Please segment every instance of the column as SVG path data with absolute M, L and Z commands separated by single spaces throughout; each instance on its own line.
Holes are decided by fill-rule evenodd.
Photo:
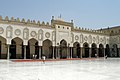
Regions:
M 9 50 L 10 46 L 8 43 L 7 48 L 7 60 L 11 59 L 10 58 Z
M 68 47 L 68 58 L 70 58 L 70 47 Z
M 57 47 L 57 58 L 60 59 L 60 47 Z
M 120 57 L 120 48 L 118 46 L 118 57 Z
M 70 58 L 70 53 L 69 49 L 70 43 L 68 43 L 67 52 L 67 58 Z
M 41 46 L 39 46 L 39 59 L 41 59 Z
M 55 47 L 56 50 L 55 57 L 57 60 L 57 45 L 56 48 Z
M 81 49 L 80 52 L 80 58 L 82 58 L 83 50 L 82 46 L 80 49 Z
M 71 49 L 71 57 L 69 58 L 72 58 L 72 46 Z
M 24 59 L 26 59 L 26 45 L 24 45 Z
M 68 54 L 69 54 L 68 50 L 69 52 L 68 48 L 69 49 L 67 46 L 67 58 L 69 58 Z
M 53 47 L 53 60 L 54 58 L 54 45 Z
M 99 56 L 99 51 L 98 53 L 99 49 L 98 51 L 99 48 L 96 48 L 97 59 Z
M 105 57 L 105 47 L 104 49 L 104 59 Z
M 91 58 L 91 52 L 92 48 L 90 46 L 89 51 L 89 58 Z

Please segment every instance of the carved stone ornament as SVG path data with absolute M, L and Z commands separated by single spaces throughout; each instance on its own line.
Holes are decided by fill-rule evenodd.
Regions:
M 101 44 L 103 41 L 103 39 L 101 37 L 100 40 Z
M 75 40 L 78 40 L 79 38 L 77 34 L 75 37 Z
M 0 28 L 0 33 L 1 35 L 4 31 L 4 30 L 1 26 Z
M 43 32 L 42 28 L 41 30 L 40 28 L 39 33 L 41 33 L 42 35 Z
M 28 40 L 29 38 L 29 29 L 27 28 L 26 27 L 23 31 L 23 39 Z
M 87 42 L 88 39 L 86 35 L 84 38 L 85 43 L 86 42 Z
M 39 40 L 43 40 L 43 30 L 41 28 L 38 32 L 38 38 Z
M 89 37 L 88 43 L 91 44 L 92 42 L 92 36 L 90 34 Z
M 117 38 L 115 36 L 113 41 L 116 42 L 117 42 Z
M 111 38 L 110 36 L 110 43 L 113 39 L 112 36 Z
M 52 41 L 55 41 L 55 31 L 53 31 L 52 34 Z
M 104 37 L 103 40 L 104 40 L 104 44 L 106 44 L 106 37 Z M 116 38 L 116 40 L 117 40 L 117 39 Z
M 34 31 L 31 32 L 31 37 L 36 37 L 37 33 Z
M 98 45 L 99 41 L 99 36 L 97 36 L 96 38 L 96 42 Z
M 93 37 L 93 43 L 95 43 L 96 39 L 97 38 Z
M 6 29 L 6 37 L 8 38 L 12 38 L 13 34 L 12 35 L 13 28 L 10 26 L 9 25 Z
M 83 34 L 81 34 L 80 37 L 80 43 L 83 43 Z
M 15 31 L 15 35 L 19 36 L 21 34 L 21 30 L 20 29 L 16 29 Z
M 75 34 L 71 33 L 71 43 L 75 42 L 74 41 L 74 35 Z
M 45 33 L 46 38 L 49 38 L 50 37 L 50 33 L 48 32 Z

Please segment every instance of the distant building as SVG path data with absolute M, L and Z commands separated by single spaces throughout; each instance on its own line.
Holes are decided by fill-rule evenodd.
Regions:
M 71 22 L 66 22 L 60 18 L 56 19 L 53 18 L 55 17 L 52 17 L 51 24 L 43 22 L 32 20 L 32 21 L 28 19 L 26 22 L 25 19 L 20 20 L 19 18 L 15 19 L 13 17 L 10 19 L 6 16 L 4 20 L 0 15 L 0 59 L 32 59 L 33 57 L 33 55 L 37 55 L 37 59 L 41 59 L 43 55 L 46 56 L 47 59 L 54 59 L 61 58 L 59 59 L 66 58 L 90 58 L 95 57 L 96 53 L 98 57 L 103 57 L 106 55 L 108 55 L 108 57 L 119 57 L 120 55 L 120 27 L 114 27 L 103 29 L 98 30 L 94 30 L 83 28 L 75 27 L 72 19 Z

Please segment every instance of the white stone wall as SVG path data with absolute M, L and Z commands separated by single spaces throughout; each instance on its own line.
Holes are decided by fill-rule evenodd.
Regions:
M 67 42 L 67 46 L 69 42 L 70 45 L 71 39 L 71 27 L 67 26 L 60 25 L 56 25 L 56 29 L 55 27 L 56 31 L 56 44 L 58 47 L 57 43 L 61 44 L 60 43 L 61 40 L 65 40 Z M 59 27 L 59 28 L 58 29 L 58 27 Z
M 94 43 L 97 45 L 98 48 L 100 43 L 101 44 L 105 46 L 107 45 L 105 44 L 109 44 L 109 36 L 101 35 L 95 34 L 97 35 L 93 34 L 83 33 L 85 32 L 81 33 L 83 32 L 73 32 L 74 38 L 74 40 L 73 45 L 75 42 L 79 42 L 82 48 L 82 46 L 86 41 L 89 45 L 89 48 L 93 42 Z
M 32 39 L 33 38 L 37 40 L 37 41 L 41 43 L 41 44 L 38 45 L 42 45 L 42 42 L 47 39 L 50 39 L 48 40 L 52 41 L 52 31 L 53 33 L 54 29 L 47 29 L 40 27 L 33 27 L 35 26 L 31 27 L 17 25 L 5 24 L 0 24 L 0 27 L 3 28 L 3 33 L 0 34 L 0 36 L 4 37 L 7 41 L 7 44 L 11 44 L 11 40 L 17 37 L 23 40 L 24 45 L 27 45 L 28 44 L 28 40 Z M 39 40 L 38 37 L 39 34 L 38 33 L 39 30 L 43 30 L 43 35 L 42 33 L 43 39 Z M 6 28 L 10 26 L 11 28 L 12 26 L 12 31 L 11 29 L 12 34 L 9 33 L 8 32 Z M 24 29 L 28 29 L 28 34 L 29 35 L 24 34 Z M 26 35 L 26 37 L 28 37 L 26 40 L 24 37 Z M 7 38 L 7 33 L 8 33 L 8 37 Z M 12 37 L 9 37 L 10 36 Z
M 3 28 L 3 33 L 0 34 L 0 36 L 4 37 L 7 41 L 7 44 L 11 44 L 11 40 L 17 37 L 18 37 L 23 40 L 23 44 L 26 45 L 28 44 L 28 40 L 32 39 L 33 38 L 35 39 L 40 43 L 38 44 L 42 46 L 42 42 L 47 39 L 50 39 L 48 40 L 52 41 L 52 45 L 54 45 L 55 47 L 55 42 L 57 46 L 57 43 L 61 44 L 60 43 L 60 41 L 64 39 L 65 41 L 66 39 L 67 43 L 69 43 L 71 47 L 72 47 L 75 42 L 79 42 L 81 46 L 82 45 L 86 42 L 90 44 L 95 43 L 99 45 L 99 44 L 103 44 L 105 46 L 107 44 L 109 44 L 109 36 L 104 35 L 92 34 L 87 33 L 83 32 L 71 32 L 71 27 L 68 26 L 56 25 L 56 28 L 55 29 L 51 28 L 50 30 L 50 28 L 38 27 L 30 27 L 17 25 L 5 24 L 0 24 L 0 27 Z M 120 41 L 119 40 L 118 42 L 119 38 L 118 36 L 113 36 L 111 42 L 112 44 L 115 43 L 119 44 Z M 8 33 L 7 29 L 6 28 L 10 26 L 12 28 L 11 33 L 12 31 L 12 34 Z M 39 30 L 42 30 L 43 31 L 41 37 L 42 35 L 42 39 L 40 41 L 39 36 Z M 24 30 L 25 28 L 28 29 L 28 35 L 26 34 L 24 34 Z M 118 37 L 117 38 L 113 40 L 114 37 Z M 27 38 L 23 37 L 26 35 Z M 60 28 L 57 27 L 60 26 Z M 53 34 L 53 31 L 55 33 Z M 72 36 L 73 33 L 73 38 Z M 56 36 L 52 36 L 54 35 L 55 35 Z M 73 39 L 73 43 L 72 41 Z M 9 37 L 10 36 L 12 37 Z

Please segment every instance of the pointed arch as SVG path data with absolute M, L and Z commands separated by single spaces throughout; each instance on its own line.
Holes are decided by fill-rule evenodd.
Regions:
M 89 57 L 89 45 L 86 41 L 83 45 L 83 50 L 84 48 L 83 52 L 84 50 L 83 57 L 87 57 L 85 58 Z
M 43 41 L 42 52 L 42 56 L 46 56 L 46 58 L 50 59 L 48 58 L 52 58 L 52 53 L 53 53 L 52 49 L 53 51 L 52 47 L 53 49 L 52 45 L 52 41 L 51 41 L 48 39 L 47 39 Z
M 103 44 L 99 44 L 99 57 L 104 57 L 104 48 Z
M 0 36 L 0 59 L 6 59 L 7 58 L 7 54 L 6 43 L 7 41 L 4 37 Z
M 28 40 L 28 45 L 26 47 L 26 58 L 29 59 L 33 58 L 33 54 L 34 56 L 36 54 L 38 59 L 39 55 L 39 50 L 38 41 L 34 38 L 32 38 Z
M 80 44 L 77 42 L 76 41 L 73 45 L 73 53 L 72 57 L 75 58 L 80 58 Z
M 110 57 L 110 51 L 109 44 L 106 44 L 105 52 L 105 56 L 108 55 L 106 56 Z
M 25 53 L 22 53 L 23 51 L 22 44 L 23 46 L 23 40 L 21 38 L 17 37 L 16 37 L 11 40 L 10 51 L 10 59 L 18 59 L 24 57 L 22 55 Z
M 14 39 L 11 40 L 10 51 L 10 59 L 16 59 L 16 41 L 15 43 Z
M 64 39 L 60 41 L 60 54 L 59 54 L 61 59 L 66 58 L 67 58 L 67 43 Z
M 94 43 L 92 43 L 92 50 L 91 57 L 95 57 L 95 54 L 97 54 L 97 45 Z
M 113 44 L 112 49 L 112 57 L 119 57 L 118 48 L 117 44 Z

